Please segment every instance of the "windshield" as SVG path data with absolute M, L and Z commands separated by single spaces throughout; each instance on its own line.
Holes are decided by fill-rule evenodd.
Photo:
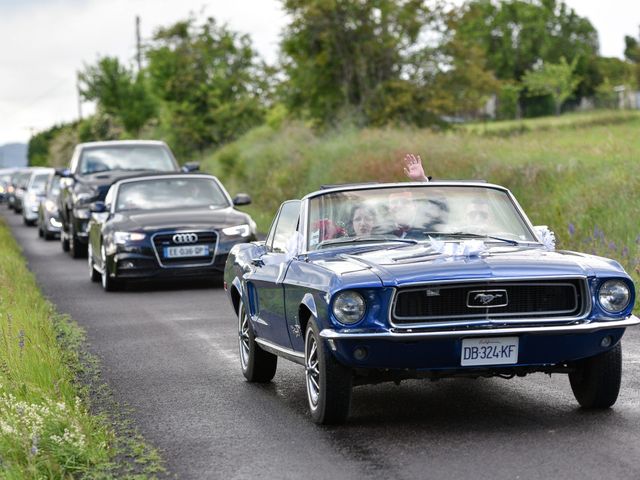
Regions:
M 15 182 L 16 187 L 18 188 L 25 189 L 28 183 L 32 173 L 30 172 L 22 172 L 17 178 Z
M 45 173 L 43 174 L 34 174 L 32 181 L 31 180 L 30 190 L 41 192 L 44 192 L 46 184 L 49 178 L 49 173 Z
M 310 199 L 308 250 L 312 250 L 365 241 L 429 241 L 429 237 L 441 240 L 468 238 L 480 238 L 489 241 L 505 241 L 510 243 L 537 242 L 506 192 L 492 188 L 467 186 L 428 186 L 422 187 L 401 187 L 343 191 L 324 195 Z
M 48 187 L 48 194 L 53 195 L 51 196 L 56 196 L 60 193 L 61 183 L 62 177 L 56 175 L 54 176 L 53 176 Z
M 166 178 L 122 183 L 119 188 L 115 211 L 164 209 L 181 208 L 206 207 L 223 208 L 229 206 L 228 199 L 217 183 L 213 179 L 199 178 Z
M 163 171 L 175 171 L 176 167 L 168 151 L 161 145 L 133 145 L 131 146 L 105 147 L 96 147 L 83 150 L 79 163 L 79 172 L 81 175 L 102 172 L 112 170 L 140 170 Z

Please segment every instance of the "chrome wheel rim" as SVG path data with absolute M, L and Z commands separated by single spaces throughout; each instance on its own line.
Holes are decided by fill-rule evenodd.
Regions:
M 307 394 L 310 407 L 314 411 L 317 407 L 320 394 L 320 374 L 318 356 L 318 345 L 312 332 L 309 332 L 305 343 L 305 357 L 306 379 Z
M 89 275 L 90 279 L 93 279 L 93 270 L 92 252 L 92 248 L 90 244 L 89 244 L 87 253 L 88 261 Z
M 104 246 L 102 246 L 101 251 L 102 270 L 101 275 L 101 279 L 102 287 L 106 289 L 108 279 L 107 278 L 106 257 L 106 252 Z
M 238 333 L 239 337 L 239 351 L 242 368 L 244 372 L 247 368 L 250 352 L 249 323 L 245 310 L 243 305 L 241 303 L 238 317 L 239 321 Z

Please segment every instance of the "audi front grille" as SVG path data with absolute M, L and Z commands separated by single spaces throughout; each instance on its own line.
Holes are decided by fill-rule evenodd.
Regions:
M 169 268 L 174 267 L 185 267 L 208 266 L 214 264 L 218 238 L 216 231 L 183 231 L 177 232 L 163 232 L 152 235 L 152 241 L 155 254 L 161 267 Z M 180 247 L 182 246 L 208 246 L 208 252 L 207 256 L 169 258 L 165 256 L 165 247 Z M 194 242 L 194 235 L 196 238 Z

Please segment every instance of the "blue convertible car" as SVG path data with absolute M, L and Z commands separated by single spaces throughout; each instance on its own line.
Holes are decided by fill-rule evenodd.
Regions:
M 251 382 L 269 382 L 275 374 L 278 355 L 304 366 L 308 402 L 313 420 L 318 423 L 340 423 L 348 417 L 353 385 L 417 378 L 520 376 L 535 372 L 567 373 L 577 402 L 585 408 L 608 408 L 616 402 L 621 382 L 621 340 L 626 328 L 640 323 L 632 313 L 635 297 L 634 283 L 616 261 L 576 252 L 555 250 L 532 225 L 510 192 L 503 187 L 479 182 L 432 182 L 428 183 L 373 184 L 330 187 L 282 204 L 265 241 L 237 245 L 231 250 L 225 268 L 225 285 L 238 317 L 239 349 L 243 375 Z

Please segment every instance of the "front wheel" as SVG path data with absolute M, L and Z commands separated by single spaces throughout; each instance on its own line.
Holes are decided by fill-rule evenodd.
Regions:
M 316 424 L 340 424 L 344 422 L 349 414 L 352 390 L 352 371 L 338 362 L 328 348 L 325 341 L 320 337 L 315 321 L 311 319 L 306 330 L 305 341 L 305 373 L 307 397 L 312 419 Z
M 92 282 L 98 282 L 101 278 L 101 274 L 95 269 L 93 255 L 93 251 L 90 243 L 88 249 L 88 261 L 89 277 Z
M 70 249 L 69 243 L 68 236 L 62 228 L 60 235 L 61 245 L 63 252 L 69 252 L 69 247 Z
M 249 316 L 241 300 L 238 311 L 238 322 L 239 350 L 242 373 L 249 382 L 262 383 L 267 383 L 271 381 L 276 373 L 277 365 L 277 356 L 271 353 L 265 351 L 256 343 L 253 329 L 250 324 Z
M 101 249 L 102 270 L 101 275 L 101 283 L 104 290 L 108 292 L 112 292 L 116 291 L 120 288 L 120 284 L 119 280 L 114 277 L 110 277 L 108 271 L 106 251 L 104 245 L 103 245 Z
M 74 229 L 73 224 L 73 219 L 69 227 L 69 238 L 68 242 L 69 248 L 69 252 L 74 259 L 80 258 L 86 254 L 86 248 L 81 242 L 77 236 Z
M 622 369 L 622 351 L 621 346 L 619 342 L 615 347 L 608 351 L 581 361 L 578 365 L 577 370 L 569 374 L 569 379 L 575 398 L 583 408 L 594 409 L 603 409 L 611 407 L 616 401 L 620 390 Z

